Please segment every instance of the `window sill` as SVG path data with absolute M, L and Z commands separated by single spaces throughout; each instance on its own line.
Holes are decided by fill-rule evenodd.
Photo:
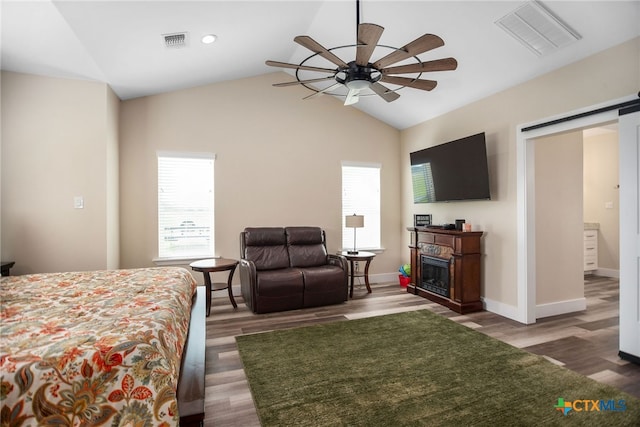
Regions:
M 187 265 L 192 262 L 204 259 L 221 258 L 218 256 L 210 256 L 205 255 L 201 256 L 179 257 L 172 257 L 154 258 L 152 261 L 155 265 L 160 266 Z

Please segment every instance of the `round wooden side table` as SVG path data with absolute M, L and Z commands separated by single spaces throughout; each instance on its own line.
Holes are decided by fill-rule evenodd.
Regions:
M 349 261 L 350 265 L 350 297 L 353 298 L 354 280 L 355 277 L 364 277 L 365 283 L 368 293 L 372 292 L 370 286 L 368 272 L 371 261 L 375 256 L 377 254 L 370 252 L 360 251 L 356 254 L 350 253 L 346 251 L 339 252 L 339 254 L 345 257 Z M 359 262 L 364 260 L 365 264 L 364 274 L 356 275 L 354 266 L 355 262 Z
M 234 308 L 238 308 L 234 298 L 232 290 L 232 281 L 234 273 L 239 261 L 233 259 L 217 258 L 213 259 L 206 259 L 193 262 L 190 265 L 193 271 L 203 272 L 204 277 L 204 281 L 206 289 L 206 304 L 207 318 L 210 314 L 211 304 L 211 295 L 212 291 L 228 289 L 229 298 Z M 210 273 L 223 271 L 229 271 L 228 279 L 226 283 L 212 283 Z

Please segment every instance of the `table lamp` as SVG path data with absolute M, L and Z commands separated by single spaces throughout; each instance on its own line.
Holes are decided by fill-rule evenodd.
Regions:
M 348 254 L 358 254 L 356 247 L 356 228 L 364 228 L 364 215 L 357 215 L 354 213 L 353 215 L 345 216 L 345 223 L 346 227 L 354 228 L 354 246 L 352 251 L 347 251 Z

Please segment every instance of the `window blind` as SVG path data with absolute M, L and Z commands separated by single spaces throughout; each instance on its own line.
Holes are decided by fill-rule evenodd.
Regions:
M 164 153 L 158 153 L 158 257 L 165 258 L 211 257 L 215 254 L 214 225 L 214 167 L 215 155 L 211 153 Z
M 356 245 L 358 249 L 377 249 L 381 248 L 380 229 L 380 178 L 381 164 L 364 164 L 343 162 L 342 167 L 342 246 L 344 250 L 353 249 L 354 235 L 354 228 L 348 228 L 345 224 L 345 216 L 355 214 L 364 216 L 364 227 L 355 229 L 356 237 Z

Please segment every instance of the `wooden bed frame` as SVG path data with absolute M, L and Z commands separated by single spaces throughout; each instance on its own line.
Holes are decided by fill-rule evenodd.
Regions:
M 203 425 L 204 415 L 205 387 L 205 361 L 206 339 L 206 324 L 205 309 L 206 292 L 204 286 L 198 286 L 193 299 L 189 329 L 181 363 L 181 369 L 178 387 L 178 409 L 180 416 L 180 427 L 198 427 Z

